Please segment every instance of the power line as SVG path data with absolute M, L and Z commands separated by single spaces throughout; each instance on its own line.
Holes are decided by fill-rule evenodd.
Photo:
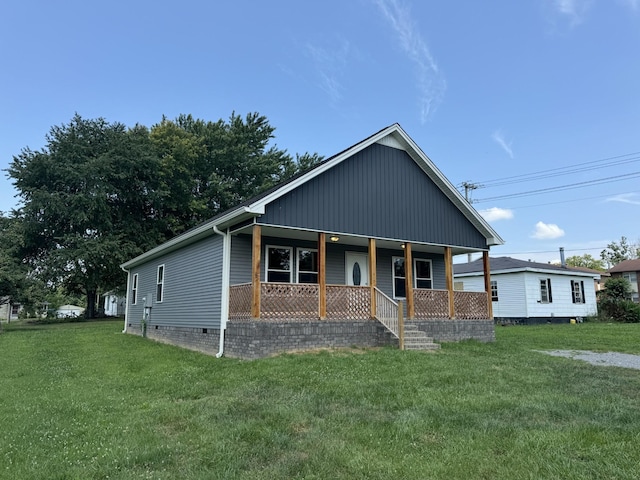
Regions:
M 640 176 L 640 171 L 632 172 L 631 173 L 618 175 L 609 177 L 570 184 L 539 189 L 502 195 L 475 200 L 475 203 L 479 203 L 496 200 L 500 200 L 510 198 L 515 198 L 536 195 L 553 191 L 554 192 L 563 191 L 608 183 L 625 180 L 638 177 Z
M 519 255 L 527 254 L 550 253 L 557 253 L 560 251 L 557 249 L 553 250 L 538 251 L 518 252 L 500 252 L 500 255 Z M 609 247 L 594 247 L 590 248 L 585 248 L 567 249 L 565 248 L 564 252 L 592 251 L 599 250 L 601 251 L 606 249 Z
M 527 205 L 517 206 L 503 207 L 512 210 L 519 209 L 530 208 L 544 206 L 562 204 L 574 202 L 579 202 L 579 201 L 596 199 L 608 197 L 616 194 L 605 194 L 607 195 L 602 195 L 587 197 L 583 197 L 575 199 L 564 200 L 552 202 L 543 203 L 539 204 Z M 617 193 L 618 195 L 633 194 L 640 194 L 637 190 L 636 192 L 631 192 Z
M 640 151 L 592 161 L 544 170 L 483 181 L 481 182 L 483 187 L 497 186 L 511 183 L 515 183 L 570 174 L 583 172 L 605 167 L 620 165 L 640 161 Z

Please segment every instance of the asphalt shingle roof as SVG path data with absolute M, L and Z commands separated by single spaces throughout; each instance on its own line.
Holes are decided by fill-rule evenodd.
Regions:
M 535 262 L 516 259 L 509 257 L 490 257 L 490 268 L 491 272 L 495 272 L 505 270 L 513 270 L 529 268 L 532 269 L 543 269 L 551 271 L 560 271 L 558 272 L 574 271 L 584 273 L 583 270 L 574 269 L 570 267 L 563 267 L 559 265 Z M 483 265 L 482 258 L 469 263 L 454 264 L 454 274 L 463 274 L 468 273 L 483 272 Z

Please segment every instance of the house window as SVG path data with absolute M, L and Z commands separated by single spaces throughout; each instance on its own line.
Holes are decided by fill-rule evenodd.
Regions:
M 136 272 L 133 276 L 132 281 L 132 293 L 131 291 L 132 297 L 131 295 L 132 301 L 132 303 L 134 306 L 137 302 L 138 281 L 138 275 Z
M 433 284 L 432 275 L 431 260 L 423 259 L 414 259 L 414 280 L 413 284 L 414 288 L 425 289 L 431 289 Z M 394 298 L 406 298 L 406 289 L 405 282 L 406 278 L 405 271 L 405 262 L 404 257 L 392 257 L 392 261 L 393 267 L 392 271 L 393 283 L 393 294 Z
M 540 279 L 540 303 L 552 303 L 552 298 L 551 281 L 548 277 L 547 279 Z
M 393 270 L 392 268 L 393 286 L 393 298 L 406 298 L 405 276 L 404 259 L 403 257 L 393 257 L 392 260 Z
M 12 304 L 11 307 L 11 314 L 12 316 L 16 316 L 19 314 L 20 308 L 20 304 Z
M 415 276 L 414 287 L 421 289 L 432 289 L 432 274 L 431 261 L 423 259 L 414 259 L 414 266 Z
M 490 281 L 491 295 L 491 300 L 494 301 L 498 301 L 498 289 L 497 282 L 496 280 L 492 280 Z
M 157 271 L 157 281 L 156 298 L 156 302 L 161 303 L 163 300 L 163 294 L 164 276 L 164 272 L 165 266 L 163 265 L 159 265 Z
M 298 248 L 297 251 L 297 283 L 318 283 L 318 250 Z
M 283 282 L 292 283 L 292 265 L 293 249 L 289 247 L 267 246 L 266 279 L 267 282 Z
M 585 303 L 584 286 L 584 281 L 575 281 L 571 280 L 572 300 L 573 303 Z

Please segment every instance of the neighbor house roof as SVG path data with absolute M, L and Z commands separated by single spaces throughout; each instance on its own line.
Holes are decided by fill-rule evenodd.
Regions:
M 606 270 L 610 273 L 634 272 L 640 272 L 640 258 L 636 258 L 635 260 L 624 260 L 608 270 Z
M 569 267 L 563 267 L 559 265 L 542 263 L 516 259 L 509 257 L 490 257 L 490 274 L 519 272 L 526 271 L 541 273 L 552 273 L 564 275 L 599 277 L 600 272 L 594 271 L 587 272 Z M 454 275 L 459 276 L 474 276 L 484 273 L 482 258 L 469 263 L 454 264 Z
M 314 178 L 368 147 L 376 143 L 403 149 L 486 239 L 487 246 L 500 245 L 505 242 L 478 212 L 469 203 L 406 133 L 399 124 L 395 123 L 379 131 L 335 155 L 306 170 L 229 210 L 225 211 L 196 227 L 123 264 L 122 268 L 127 269 L 211 234 L 214 228 L 222 229 L 265 213 L 266 205 Z

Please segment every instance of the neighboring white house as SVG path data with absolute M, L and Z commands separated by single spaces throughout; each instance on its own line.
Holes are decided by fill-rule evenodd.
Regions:
M 56 311 L 56 317 L 61 318 L 80 317 L 84 312 L 86 310 L 82 307 L 74 305 L 61 305 Z
M 126 298 L 117 295 L 111 292 L 107 292 L 109 293 L 104 294 L 104 314 L 107 316 L 124 316 L 125 310 L 125 306 Z
M 10 321 L 19 319 L 19 314 L 22 309 L 21 305 L 17 303 L 5 302 L 0 305 L 0 321 Z
M 597 313 L 597 306 L 595 292 L 593 285 L 594 279 L 599 279 L 599 274 L 577 270 L 570 267 L 519 260 L 508 257 L 490 258 L 491 293 L 494 319 L 499 323 L 516 323 L 531 324 L 552 322 L 557 323 L 569 322 L 572 318 L 579 321 L 583 318 Z M 454 265 L 454 276 L 456 289 L 467 291 L 484 291 L 483 265 L 481 259 L 473 262 Z

